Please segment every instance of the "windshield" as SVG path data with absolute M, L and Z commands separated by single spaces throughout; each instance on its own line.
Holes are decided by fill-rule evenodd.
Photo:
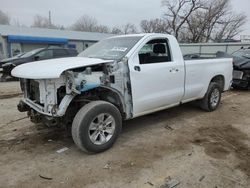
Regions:
M 21 56 L 24 58 L 30 57 L 31 56 L 42 50 L 42 48 L 38 48 L 40 49 L 36 49 L 26 53 L 23 55 Z
M 79 54 L 78 56 L 82 57 L 97 58 L 108 60 L 119 60 L 123 58 L 129 51 L 142 37 L 134 36 L 132 37 L 118 37 L 106 39 L 99 42 L 86 49 L 86 50 Z
M 26 53 L 20 53 L 15 56 L 12 57 L 14 58 L 22 57 L 22 56 Z
M 233 53 L 234 56 L 240 57 L 244 57 L 250 59 L 250 50 L 246 50 L 242 51 L 238 51 Z

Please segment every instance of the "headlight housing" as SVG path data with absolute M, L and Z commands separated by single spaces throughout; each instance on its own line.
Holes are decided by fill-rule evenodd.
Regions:
M 247 80 L 250 79 L 250 70 L 244 70 L 246 71 L 242 71 L 244 72 L 243 76 L 243 80 Z

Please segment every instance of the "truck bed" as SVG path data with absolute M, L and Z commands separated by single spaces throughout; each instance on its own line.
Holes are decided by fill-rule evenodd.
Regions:
M 185 80 L 185 94 L 182 102 L 185 102 L 190 101 L 198 96 L 201 98 L 205 95 L 208 86 L 211 80 L 210 79 L 217 75 L 220 75 L 224 77 L 224 86 L 223 91 L 228 90 L 231 84 L 232 76 L 232 59 L 230 58 L 225 58 L 215 57 L 213 58 L 201 58 L 185 60 L 185 67 L 186 71 Z
M 194 60 L 209 59 L 225 58 L 230 58 L 232 57 L 228 54 L 224 52 L 220 51 L 216 52 L 218 53 L 198 53 L 186 54 L 183 56 L 184 60 Z

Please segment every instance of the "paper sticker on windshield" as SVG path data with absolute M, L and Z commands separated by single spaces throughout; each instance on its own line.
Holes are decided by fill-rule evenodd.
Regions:
M 113 51 L 117 51 L 124 52 L 128 49 L 125 47 L 114 47 L 110 50 Z

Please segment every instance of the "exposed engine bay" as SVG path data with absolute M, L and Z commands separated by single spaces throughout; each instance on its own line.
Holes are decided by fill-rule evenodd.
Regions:
M 53 79 L 21 79 L 21 86 L 24 93 L 24 97 L 20 102 L 18 106 L 19 111 L 28 111 L 28 114 L 33 122 L 37 123 L 42 121 L 48 125 L 55 125 L 62 122 L 72 123 L 72 120 L 78 110 L 85 104 L 93 100 L 103 100 L 108 101 L 118 107 L 123 113 L 124 118 L 127 119 L 132 118 L 132 99 L 127 61 L 125 58 L 120 63 L 114 62 L 86 67 L 83 67 L 65 71 L 59 78 Z

